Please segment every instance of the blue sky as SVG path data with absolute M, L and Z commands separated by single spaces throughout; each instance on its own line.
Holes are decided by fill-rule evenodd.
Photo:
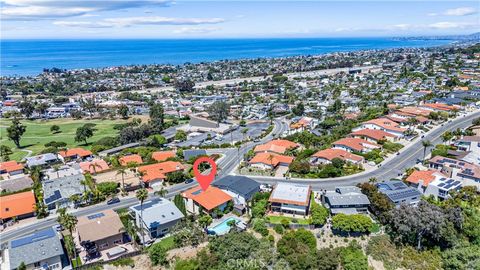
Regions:
M 1 0 L 1 37 L 10 39 L 23 38 L 55 38 L 60 39 L 81 38 L 213 38 L 274 37 L 357 37 L 467 34 L 480 31 L 479 1 L 296 1 L 206 1 L 128 0 L 107 1 L 99 0 Z

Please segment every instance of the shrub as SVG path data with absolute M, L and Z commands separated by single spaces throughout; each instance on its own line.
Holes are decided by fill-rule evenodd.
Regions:
M 279 234 L 283 234 L 284 230 L 283 226 L 279 224 L 275 225 L 274 228 L 275 232 Z

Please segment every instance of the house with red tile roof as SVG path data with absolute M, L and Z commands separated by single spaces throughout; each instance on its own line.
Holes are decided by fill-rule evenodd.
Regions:
M 293 133 L 308 130 L 312 129 L 315 125 L 315 122 L 313 118 L 309 117 L 301 117 L 301 118 L 294 122 L 290 124 L 290 132 Z
M 277 168 L 277 166 L 288 166 L 293 162 L 294 158 L 290 156 L 287 156 L 274 153 L 268 153 L 264 152 L 262 153 L 257 153 L 249 162 L 250 166 L 259 168 L 264 170 Z
M 106 162 L 104 160 L 100 159 L 95 159 L 91 161 L 80 162 L 79 165 L 83 172 L 86 173 L 94 174 L 98 173 L 103 172 L 110 169 L 110 168 Z
M 442 103 L 425 103 L 419 106 L 427 110 L 438 112 L 451 112 L 455 110 L 457 110 L 460 108 L 457 106 L 453 106 Z
M 381 148 L 381 146 L 375 143 L 370 142 L 366 140 L 358 138 L 343 138 L 333 143 L 333 149 L 340 149 L 344 150 L 348 152 L 354 152 L 367 153 L 373 150 L 373 149 L 377 149 Z
M 127 166 L 130 164 L 134 164 L 139 165 L 143 163 L 142 157 L 140 155 L 136 154 L 134 154 L 125 156 L 119 158 L 119 163 L 123 166 Z
M 63 157 L 65 159 L 81 159 L 83 160 L 89 157 L 92 157 L 92 152 L 88 150 L 81 148 L 72 148 L 65 151 L 59 151 L 59 155 Z
M 24 165 L 14 160 L 11 161 L 1 162 L 0 165 L 0 174 L 7 174 L 9 178 L 10 176 L 23 174 L 24 170 Z
M 208 187 L 205 191 L 199 186 L 193 188 L 186 191 L 181 194 L 185 201 L 186 208 L 190 213 L 195 214 L 200 214 L 202 211 L 209 214 L 214 214 L 214 210 L 217 209 L 223 211 L 229 202 L 232 201 L 232 197 L 225 192 L 218 188 L 213 186 Z
M 324 149 L 326 150 L 321 150 L 312 155 L 310 159 L 310 163 L 313 165 L 326 164 L 330 164 L 331 162 L 334 158 L 338 158 L 351 163 L 356 164 L 360 164 L 364 162 L 364 158 L 362 156 L 356 155 L 344 150 L 340 149 Z
M 256 146 L 254 150 L 255 153 L 266 152 L 268 152 L 280 154 L 284 154 L 287 150 L 292 149 L 299 147 L 297 143 L 286 140 L 280 139 L 276 139 L 261 145 Z
M 143 174 L 141 177 L 142 181 L 150 187 L 154 188 L 153 187 L 161 184 L 167 178 L 168 174 L 173 172 L 186 170 L 185 168 L 180 162 L 170 161 L 166 161 L 160 163 L 152 164 L 138 167 L 137 170 Z
M 357 128 L 353 130 L 355 131 L 363 129 L 373 129 L 382 130 L 386 132 L 390 133 L 399 137 L 404 137 L 404 132 L 408 129 L 400 127 L 398 123 L 391 120 L 387 118 L 381 118 L 373 119 L 363 123 Z
M 370 142 L 377 143 L 382 140 L 395 141 L 398 139 L 398 136 L 392 134 L 384 131 L 383 130 L 367 129 L 361 129 L 363 130 L 359 130 L 352 132 L 349 136 L 349 137 L 356 138 L 358 138 L 366 140 Z
M 427 170 L 421 171 L 415 170 L 411 175 L 406 178 L 406 182 L 424 192 L 428 185 L 438 177 L 445 177 L 444 175 L 439 172 L 435 170 Z
M 152 153 L 152 159 L 153 159 L 158 162 L 166 161 L 168 158 L 172 158 L 176 156 L 176 152 L 172 151 L 157 151 Z
M 35 202 L 36 204 L 35 197 L 32 191 L 23 192 L 10 195 L 2 196 L 0 198 L 0 223 L 1 223 L 14 217 L 18 219 L 30 217 L 34 215 L 35 211 Z

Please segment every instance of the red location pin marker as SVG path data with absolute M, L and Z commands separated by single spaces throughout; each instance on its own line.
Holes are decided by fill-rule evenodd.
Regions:
M 204 191 L 208 188 L 215 177 L 217 171 L 217 167 L 215 161 L 212 159 L 208 157 L 201 157 L 197 159 L 196 160 L 193 165 L 193 169 L 194 175 L 201 187 Z M 204 175 L 200 172 L 198 167 L 202 162 L 206 162 L 210 164 L 211 170 L 210 174 L 206 175 Z

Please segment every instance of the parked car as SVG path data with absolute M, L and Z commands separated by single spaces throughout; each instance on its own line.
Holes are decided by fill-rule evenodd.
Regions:
M 183 183 L 187 184 L 191 183 L 195 180 L 192 178 L 185 180 L 185 182 Z
M 110 205 L 115 204 L 120 202 L 120 199 L 115 197 L 116 198 L 113 198 L 107 201 L 107 205 Z
M 57 224 L 51 227 L 55 230 L 55 231 L 60 232 L 63 230 L 63 226 L 59 224 Z

